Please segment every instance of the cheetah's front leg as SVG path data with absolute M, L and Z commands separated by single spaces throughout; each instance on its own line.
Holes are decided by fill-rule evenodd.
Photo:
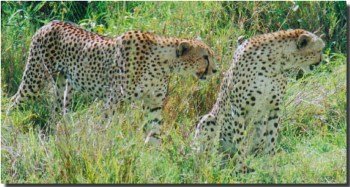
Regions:
M 113 117 L 116 113 L 117 108 L 118 108 L 120 103 L 126 99 L 117 99 L 116 94 L 113 94 L 113 92 L 105 95 L 107 95 L 107 100 L 105 101 L 102 113 L 102 124 L 106 126 L 107 127 L 111 124 Z M 121 97 L 124 98 L 126 97 Z
M 143 127 L 144 132 L 146 136 L 145 141 L 146 144 L 159 145 L 160 145 L 161 141 L 160 137 L 161 133 L 161 126 L 163 122 L 162 109 L 163 104 L 165 100 L 167 91 L 167 85 L 165 81 L 161 87 L 155 88 L 153 92 L 149 92 L 152 94 L 146 94 L 143 96 L 144 102 L 144 106 L 145 108 L 148 112 L 145 125 Z
M 66 84 L 64 92 L 63 107 L 63 115 L 65 115 L 68 111 L 68 107 L 69 109 L 72 99 L 72 86 L 69 80 L 67 78 L 66 83 Z
M 203 116 L 202 116 L 196 128 L 196 130 L 194 140 L 194 149 L 195 149 L 199 152 L 204 151 L 208 151 L 214 142 L 213 140 L 217 137 L 218 137 L 219 130 L 219 126 L 217 125 L 215 116 L 211 114 L 207 114 Z
M 265 148 L 265 153 L 273 155 L 275 154 L 275 148 L 278 135 L 279 125 L 280 121 L 280 117 L 279 108 L 277 108 L 271 111 L 270 112 L 267 123 L 267 128 L 266 135 L 267 133 Z
M 162 109 L 161 105 L 157 105 L 159 106 L 147 107 L 146 107 L 148 110 L 147 121 L 143 129 L 146 135 L 145 143 L 149 143 L 154 145 L 158 145 L 161 143 L 159 135 L 160 137 L 160 133 L 161 135 L 160 128 L 163 121 L 163 119 L 161 113 Z
M 236 117 L 233 123 L 238 125 L 236 126 L 240 127 L 236 129 L 236 137 L 235 139 L 237 144 L 238 150 L 236 156 L 237 160 L 236 169 L 235 167 L 236 172 L 243 173 L 248 173 L 252 171 L 254 171 L 253 170 L 247 167 L 246 162 L 247 157 L 252 145 L 250 141 L 250 136 L 247 136 L 248 133 L 244 131 L 250 127 L 248 127 L 246 126 L 250 124 L 244 124 L 247 122 L 242 118 L 244 117 Z
M 68 109 L 70 106 L 72 98 L 72 87 L 70 81 L 62 76 L 63 75 L 59 75 L 58 80 L 57 78 L 56 83 L 57 87 L 55 88 L 56 98 L 56 102 L 55 111 L 58 112 L 62 111 L 63 116 L 64 115 L 67 114 L 68 110 Z

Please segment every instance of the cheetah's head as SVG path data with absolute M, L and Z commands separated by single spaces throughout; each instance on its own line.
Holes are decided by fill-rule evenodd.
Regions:
M 295 68 L 299 68 L 303 69 L 304 72 L 307 72 L 315 66 L 319 64 L 322 60 L 322 51 L 325 46 L 325 44 L 321 38 L 310 32 L 304 30 L 298 29 L 293 31 L 296 32 L 296 36 L 292 41 L 292 46 L 290 46 L 290 53 L 288 59 L 289 62 L 287 62 L 286 67 L 288 67 L 284 69 Z
M 182 64 L 184 70 L 187 72 L 189 71 L 194 73 L 199 79 L 204 80 L 206 79 L 206 77 L 211 75 L 217 72 L 214 61 L 215 56 L 213 51 L 205 44 L 199 41 L 195 40 L 188 40 L 180 42 L 176 50 L 177 63 Z

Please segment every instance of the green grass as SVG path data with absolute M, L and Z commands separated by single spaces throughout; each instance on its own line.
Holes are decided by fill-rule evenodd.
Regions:
M 114 118 L 111 126 L 100 126 L 102 101 L 94 101 L 77 93 L 74 98 L 74 110 L 63 119 L 52 112 L 52 95 L 49 90 L 42 93 L 39 100 L 26 103 L 21 110 L 14 110 L 9 117 L 1 113 L 1 182 L 6 183 L 346 183 L 346 58 L 344 53 L 346 41 L 343 14 L 346 6 L 344 2 L 330 2 L 320 3 L 300 2 L 294 3 L 222 2 L 159 2 L 155 3 L 133 2 L 89 2 L 84 9 L 80 9 L 76 2 L 57 3 L 53 2 L 22 3 L 14 2 L 2 2 L 1 73 L 1 98 L 2 112 L 9 106 L 9 97 L 13 95 L 20 82 L 31 37 L 39 26 L 53 19 L 60 19 L 73 21 L 92 31 L 111 36 L 133 29 L 151 30 L 159 34 L 181 37 L 200 37 L 214 49 L 222 59 L 218 64 L 220 72 L 208 81 L 201 82 L 192 77 L 173 75 L 169 86 L 169 94 L 164 107 L 163 144 L 159 147 L 144 145 L 144 138 L 141 125 L 146 112 L 141 110 L 140 103 L 124 106 Z M 215 101 L 223 73 L 230 65 L 237 37 L 243 34 L 249 36 L 260 33 L 298 27 L 313 31 L 320 27 L 323 33 L 327 31 L 325 55 L 327 61 L 311 73 L 298 80 L 294 76 L 290 77 L 283 110 L 283 122 L 278 143 L 277 155 L 273 156 L 259 156 L 255 158 L 249 158 L 249 163 L 257 171 L 246 175 L 231 175 L 235 165 L 233 159 L 222 165 L 222 154 L 217 152 L 200 155 L 195 153 L 190 146 L 193 140 L 195 123 L 199 116 L 209 111 Z M 87 12 L 73 14 L 78 10 Z

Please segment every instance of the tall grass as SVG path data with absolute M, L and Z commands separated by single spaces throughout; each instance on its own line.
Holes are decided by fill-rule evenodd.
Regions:
M 109 36 L 116 36 L 128 30 L 144 30 L 170 36 L 193 38 L 199 37 L 213 48 L 222 59 L 218 64 L 220 73 L 204 83 L 192 77 L 173 75 L 169 86 L 169 94 L 164 107 L 163 143 L 159 148 L 142 144 L 144 137 L 141 126 L 145 113 L 138 102 L 133 105 L 125 105 L 113 120 L 113 126 L 99 126 L 101 119 L 101 101 L 93 101 L 77 93 L 74 98 L 74 110 L 63 119 L 51 112 L 52 104 L 49 90 L 45 90 L 39 100 L 26 103 L 21 111 L 15 111 L 9 116 L 1 115 L 2 145 L 1 180 L 5 183 L 346 183 L 346 106 L 345 91 L 346 59 L 344 54 L 346 47 L 346 2 L 100 2 L 2 2 L 1 17 L 1 83 L 2 109 L 6 109 L 9 104 L 9 97 L 17 90 L 24 68 L 31 37 L 40 26 L 54 19 L 70 21 L 77 23 L 88 30 Z M 248 160 L 256 172 L 246 175 L 231 175 L 235 164 L 231 159 L 223 166 L 222 161 L 222 154 L 214 152 L 206 155 L 196 155 L 189 146 L 192 142 L 195 123 L 199 116 L 209 111 L 215 101 L 223 72 L 229 67 L 238 36 L 243 35 L 248 36 L 290 28 L 300 28 L 325 34 L 326 47 L 325 51 L 326 61 L 317 70 L 301 79 L 290 78 L 283 111 L 283 123 L 276 157 L 262 156 Z

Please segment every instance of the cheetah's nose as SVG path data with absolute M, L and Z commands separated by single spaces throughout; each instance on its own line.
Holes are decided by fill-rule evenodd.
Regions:
M 218 70 L 214 69 L 213 68 L 212 73 L 216 73 L 217 71 Z

